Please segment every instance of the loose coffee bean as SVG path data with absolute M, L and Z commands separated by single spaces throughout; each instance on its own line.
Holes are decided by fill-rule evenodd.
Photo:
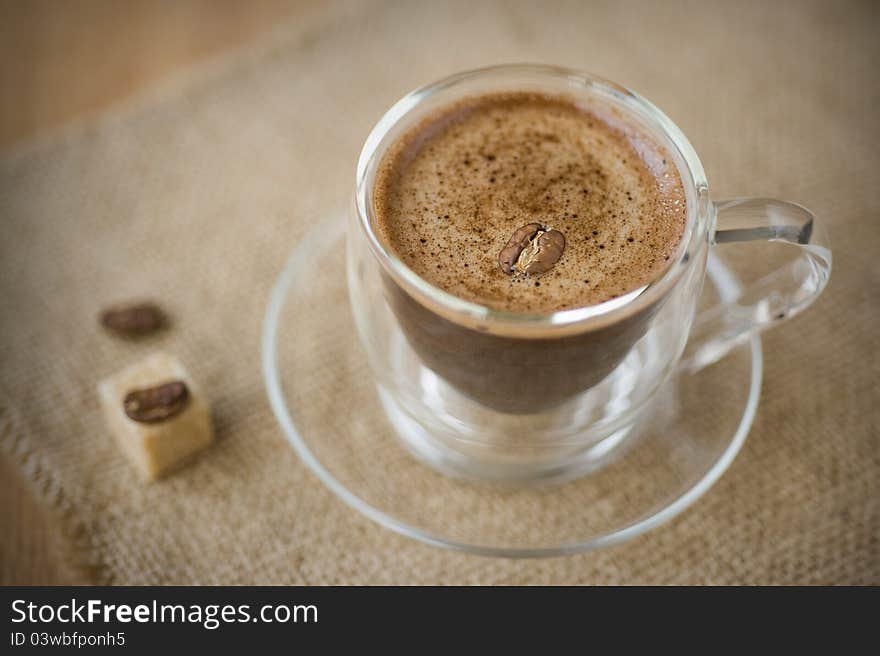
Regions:
M 120 305 L 109 308 L 101 314 L 100 321 L 105 328 L 123 337 L 137 337 L 153 333 L 163 327 L 166 322 L 166 316 L 156 303 L 148 302 L 143 303 Z
M 527 275 L 540 275 L 550 270 L 561 258 L 565 245 L 565 239 L 563 234 L 556 230 L 547 230 L 539 224 L 534 223 L 525 225 L 516 231 L 499 255 L 499 262 L 503 271 L 509 275 L 516 273 Z
M 130 391 L 125 397 L 123 403 L 125 413 L 132 420 L 143 423 L 158 423 L 172 418 L 184 410 L 189 400 L 189 390 L 184 382 L 177 380 L 152 387 Z

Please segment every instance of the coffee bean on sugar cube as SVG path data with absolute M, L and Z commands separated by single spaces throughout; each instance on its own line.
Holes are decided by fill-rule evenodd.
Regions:
M 158 352 L 101 381 L 98 390 L 106 424 L 124 454 L 146 479 L 154 480 L 180 467 L 213 441 L 209 407 L 203 395 L 179 360 L 170 354 Z

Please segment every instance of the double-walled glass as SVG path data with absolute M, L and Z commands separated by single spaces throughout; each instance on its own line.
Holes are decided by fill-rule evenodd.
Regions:
M 483 480 L 517 482 L 572 478 L 600 465 L 612 450 L 634 435 L 647 405 L 661 385 L 675 385 L 674 371 L 692 371 L 716 361 L 737 343 L 806 307 L 822 290 L 830 273 L 831 255 L 820 238 L 812 214 L 796 204 L 764 199 L 740 199 L 713 204 L 701 163 L 682 132 L 650 102 L 613 83 L 582 72 L 547 66 L 509 65 L 462 73 L 410 93 L 393 106 L 375 127 L 366 142 L 358 164 L 356 191 L 347 233 L 347 273 L 352 308 L 383 406 L 403 443 L 417 458 L 444 472 Z M 626 295 L 599 304 L 541 315 L 500 312 L 453 296 L 418 277 L 376 236 L 372 198 L 377 167 L 390 145 L 427 115 L 462 98 L 498 91 L 530 91 L 571 97 L 575 102 L 618 114 L 663 145 L 680 171 L 687 203 L 687 226 L 678 251 L 662 274 L 649 284 Z M 790 243 L 782 257 L 774 253 L 769 274 L 741 290 L 738 298 L 695 317 L 709 251 L 716 243 L 754 240 Z

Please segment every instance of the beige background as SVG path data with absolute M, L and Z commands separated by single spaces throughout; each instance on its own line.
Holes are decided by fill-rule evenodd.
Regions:
M 0 445 L 51 517 L 34 534 L 61 532 L 64 567 L 84 580 L 120 583 L 420 583 L 880 583 L 880 508 L 877 376 L 878 264 L 877 189 L 878 11 L 872 3 L 418 3 L 366 2 L 311 9 L 277 31 L 265 44 L 158 87 L 141 99 L 33 142 L 14 145 L 0 161 L 2 344 Z M 766 373 L 758 418 L 745 448 L 722 481 L 690 510 L 668 525 L 619 547 L 567 558 L 521 561 L 471 557 L 418 544 L 376 527 L 331 497 L 286 447 L 267 407 L 258 368 L 259 326 L 268 291 L 288 252 L 314 219 L 343 205 L 350 191 L 355 156 L 370 126 L 394 99 L 418 84 L 463 68 L 512 60 L 553 62 L 592 70 L 637 89 L 665 110 L 687 132 L 705 164 L 714 198 L 743 193 L 796 199 L 825 219 L 834 249 L 835 269 L 825 296 L 806 314 L 765 337 Z M 141 354 L 144 345 L 116 344 L 95 329 L 94 315 L 102 303 L 153 288 L 166 300 L 180 328 L 151 342 L 179 353 L 206 385 L 215 406 L 219 443 L 194 466 L 157 486 L 139 486 L 101 427 L 93 382 Z M 4 512 L 17 527 L 36 513 L 4 500 Z
M 207 59 L 258 40 L 280 22 L 302 20 L 321 6 L 319 0 L 73 0 L 61 3 L 55 0 L 0 0 L 0 148 L 13 146 L 27 138 L 47 134 L 74 120 L 88 120 L 103 110 Z M 79 581 L 78 572 L 67 567 L 67 546 L 57 533 L 57 523 L 48 508 L 41 506 L 11 458 L 0 455 L 0 584 L 47 584 Z

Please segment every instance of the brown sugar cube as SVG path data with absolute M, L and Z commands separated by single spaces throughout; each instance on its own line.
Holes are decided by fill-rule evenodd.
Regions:
M 158 352 L 101 381 L 98 390 L 106 424 L 126 456 L 146 478 L 152 480 L 160 477 L 187 461 L 192 455 L 208 446 L 213 440 L 209 408 L 202 394 L 178 359 L 170 354 Z

